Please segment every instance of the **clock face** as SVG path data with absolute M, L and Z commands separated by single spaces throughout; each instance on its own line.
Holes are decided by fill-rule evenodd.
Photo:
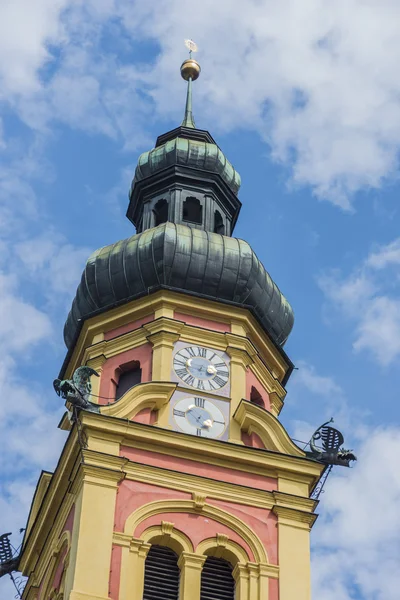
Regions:
M 224 433 L 226 426 L 226 421 L 222 412 L 215 403 L 210 400 L 199 397 L 188 397 L 177 401 L 173 408 L 173 419 L 177 426 L 184 432 L 201 437 L 212 438 L 218 438 Z
M 176 374 L 184 383 L 200 391 L 206 391 L 211 392 L 222 389 L 229 382 L 229 369 L 227 364 L 223 358 L 217 353 L 210 349 L 198 346 L 187 346 L 177 351 L 173 360 L 173 367 Z

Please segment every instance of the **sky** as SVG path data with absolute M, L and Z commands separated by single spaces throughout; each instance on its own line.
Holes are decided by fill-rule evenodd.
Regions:
M 234 235 L 248 241 L 294 308 L 296 322 L 285 349 L 297 367 L 290 380 L 282 421 L 293 438 L 307 441 L 318 425 L 332 417 L 359 460 L 353 469 L 336 468 L 327 483 L 318 508 L 319 517 L 312 531 L 313 599 L 326 600 L 397 600 L 400 583 L 400 471 L 396 465 L 400 451 L 399 369 L 400 355 L 400 251 L 399 216 L 400 80 L 400 5 L 398 0 L 218 0 L 203 0 L 190 6 L 181 0 L 0 0 L 0 428 L 1 450 L 0 532 L 14 531 L 13 544 L 20 543 L 19 528 L 24 526 L 40 469 L 53 470 L 66 435 L 56 427 L 65 408 L 51 388 L 66 354 L 61 332 L 87 257 L 95 249 L 135 233 L 125 216 L 128 191 L 139 154 L 153 147 L 156 137 L 181 123 L 186 91 L 178 69 L 186 54 L 183 40 L 189 37 L 197 41 L 202 72 L 194 87 L 194 114 L 198 127 L 209 130 L 242 177 L 242 211 Z M 1 599 L 11 600 L 15 593 L 8 580 L 0 580 Z

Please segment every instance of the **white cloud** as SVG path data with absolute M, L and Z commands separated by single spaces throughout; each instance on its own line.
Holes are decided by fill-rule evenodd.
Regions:
M 251 0 L 243 4 L 235 0 L 205 0 L 196 7 L 196 19 L 182 7 L 181 0 L 161 0 L 156 4 L 129 0 L 86 2 L 78 0 L 41 0 L 34 5 L 26 0 L 3 3 L 0 12 L 0 78 L 2 95 L 32 127 L 46 128 L 52 119 L 60 120 L 75 128 L 119 138 L 125 145 L 136 147 L 146 140 L 147 119 L 167 116 L 177 120 L 182 116 L 184 88 L 177 71 L 184 52 L 181 41 L 190 34 L 198 42 L 203 73 L 195 88 L 195 112 L 201 125 L 224 130 L 239 128 L 256 129 L 271 146 L 272 156 L 292 168 L 292 182 L 311 185 L 318 197 L 326 198 L 348 210 L 351 206 L 351 195 L 361 189 L 379 188 L 388 177 L 396 176 L 400 138 L 400 84 L 395 75 L 400 57 L 400 21 L 397 1 L 388 0 L 364 2 L 360 0 L 309 0 L 299 3 L 295 0 Z M 144 54 L 150 42 L 160 49 L 156 60 Z
M 34 280 L 42 285 L 48 298 L 54 300 L 54 294 L 62 294 L 70 299 L 78 283 L 87 258 L 92 253 L 91 249 L 84 247 L 76 247 L 69 243 L 60 235 L 53 231 L 47 231 L 46 234 L 28 239 L 15 245 L 14 250 L 26 269 L 25 276 Z
M 334 394 L 343 394 L 341 387 L 337 384 L 333 378 L 329 376 L 322 376 L 318 374 L 316 368 L 304 361 L 301 360 L 296 363 L 298 370 L 296 370 L 293 377 L 296 385 L 300 385 L 304 387 L 312 393 L 324 396 L 330 396 Z
M 400 264 L 400 238 L 396 238 L 393 242 L 382 246 L 374 252 L 370 254 L 366 262 L 367 266 L 371 268 L 378 269 L 383 269 L 387 267 L 392 265 L 396 265 Z
M 382 366 L 388 366 L 400 356 L 400 283 L 397 273 L 393 273 L 392 268 L 398 265 L 400 261 L 400 237 L 387 245 L 383 245 L 370 254 L 351 274 L 345 277 L 338 271 L 334 271 L 319 277 L 318 282 L 330 304 L 354 324 L 354 336 L 353 347 L 355 351 L 366 351 L 376 359 Z
M 37 90 L 40 86 L 38 72 L 51 58 L 49 44 L 60 44 L 63 39 L 63 29 L 60 17 L 63 9 L 72 2 L 68 0 L 37 0 L 33 3 L 28 0 L 3 0 L 0 7 L 0 94 L 15 93 L 27 93 Z
M 371 430 L 361 446 L 357 449 L 358 461 L 354 469 L 336 469 L 326 485 L 326 492 L 321 497 L 320 517 L 312 532 L 314 550 L 312 567 L 313 581 L 313 597 L 325 600 L 360 598 L 364 600 L 397 600 L 400 583 L 400 573 L 398 567 L 400 559 L 400 515 L 398 509 L 400 498 L 400 472 L 397 465 L 400 448 L 400 430 L 393 428 Z
M 0 348 L 9 352 L 21 351 L 49 337 L 52 329 L 49 318 L 43 313 L 27 302 L 18 295 L 16 279 L 10 275 L 0 273 Z

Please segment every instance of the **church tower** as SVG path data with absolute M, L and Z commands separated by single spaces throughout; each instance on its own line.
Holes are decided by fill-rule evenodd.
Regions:
M 192 113 L 192 83 L 200 74 L 200 65 L 190 57 L 180 68 L 187 85 L 187 101 L 182 125 L 158 137 L 154 149 L 140 155 L 129 195 L 128 218 L 136 228 L 136 235 L 102 248 L 89 257 L 63 332 L 68 352 L 56 387 L 69 409 L 59 424 L 69 434 L 54 473 L 43 472 L 34 495 L 19 565 L 28 580 L 23 597 L 30 600 L 310 600 L 310 531 L 315 519 L 316 502 L 310 497 L 326 465 L 310 457 L 291 440 L 279 419 L 293 365 L 282 348 L 294 324 L 291 307 L 247 242 L 232 236 L 241 206 L 238 196 L 240 177 L 207 130 L 196 129 Z M 87 380 L 91 374 L 91 396 Z

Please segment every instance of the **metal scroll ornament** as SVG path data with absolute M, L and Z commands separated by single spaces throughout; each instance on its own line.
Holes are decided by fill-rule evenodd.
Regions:
M 57 394 L 71 404 L 73 408 L 86 410 L 96 412 L 99 410 L 97 405 L 89 401 L 92 389 L 90 379 L 92 375 L 99 377 L 99 375 L 93 368 L 86 366 L 80 366 L 74 373 L 72 379 L 68 380 L 63 380 L 57 379 L 53 381 L 53 386 Z
M 348 450 L 343 448 L 344 439 L 342 434 L 336 429 L 328 424 L 334 421 L 332 419 L 319 427 L 314 433 L 309 443 L 311 451 L 306 453 L 309 457 L 329 465 L 336 465 L 349 467 L 351 462 L 357 460 L 356 456 L 353 454 L 352 450 Z
M 23 594 L 25 582 L 21 576 L 17 573 L 21 546 L 16 550 L 12 545 L 10 539 L 11 533 L 6 533 L 1 535 L 0 536 L 0 578 L 5 575 L 9 575 L 17 593 L 15 598 L 21 599 Z M 21 534 L 26 529 L 20 529 Z

